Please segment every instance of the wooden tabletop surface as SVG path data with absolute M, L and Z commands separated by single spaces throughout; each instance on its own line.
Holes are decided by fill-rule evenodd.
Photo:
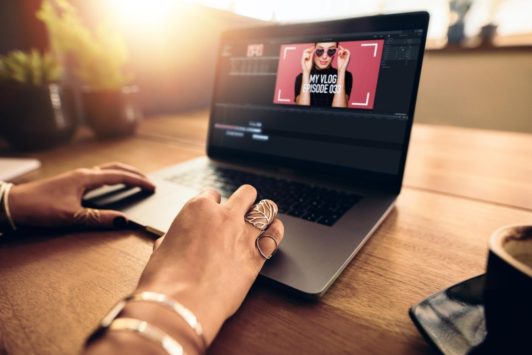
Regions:
M 403 189 L 393 212 L 319 302 L 309 302 L 281 291 L 262 280 L 255 284 L 238 313 L 225 324 L 210 350 L 210 354 L 338 353 L 425 354 L 434 352 L 419 334 L 408 316 L 408 307 L 429 295 L 460 281 L 483 272 L 487 253 L 487 241 L 491 232 L 502 225 L 514 223 L 532 223 L 532 135 L 424 125 L 414 125 Z M 57 354 L 78 352 L 84 339 L 116 301 L 132 291 L 151 252 L 153 237 L 137 231 L 47 232 L 38 231 L 12 240 L 0 241 L 0 353 L 21 354 Z M 40 158 L 43 164 L 41 169 L 22 178 L 18 182 L 30 181 L 82 166 L 89 167 L 107 161 L 120 161 L 137 166 L 148 172 L 204 154 L 208 113 L 202 112 L 146 119 L 135 137 L 113 141 L 96 141 L 88 131 L 82 131 L 72 144 L 38 153 L 15 153 L 0 150 L 2 156 L 30 156 Z

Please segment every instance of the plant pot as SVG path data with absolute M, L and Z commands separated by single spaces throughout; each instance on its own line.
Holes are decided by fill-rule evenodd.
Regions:
M 135 85 L 116 90 L 83 90 L 82 97 L 85 120 L 87 124 L 99 138 L 116 138 L 129 136 L 135 133 L 138 125 L 142 118 L 142 113 L 137 102 L 138 89 Z
M 33 86 L 10 83 L 0 85 L 0 131 L 3 138 L 14 148 L 20 150 L 32 150 L 48 148 L 70 141 L 78 126 L 78 120 L 76 114 L 73 91 L 68 87 L 57 84 L 50 84 L 46 86 Z

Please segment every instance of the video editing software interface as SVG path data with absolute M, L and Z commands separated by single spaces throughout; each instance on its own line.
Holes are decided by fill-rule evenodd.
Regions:
M 414 92 L 418 57 L 422 45 L 423 29 L 369 33 L 346 33 L 316 37 L 232 39 L 222 43 L 212 116 L 210 142 L 211 146 L 332 165 L 390 175 L 400 174 L 402 153 L 406 138 L 411 104 Z

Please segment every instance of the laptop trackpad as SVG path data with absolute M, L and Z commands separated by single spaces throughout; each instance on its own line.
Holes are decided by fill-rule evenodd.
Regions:
M 161 235 L 166 233 L 177 214 L 186 202 L 191 198 L 197 195 L 198 191 L 159 179 L 153 178 L 152 180 L 156 183 L 157 188 L 155 193 L 146 191 L 136 187 L 133 188 L 122 185 L 105 186 L 91 191 L 84 196 L 83 201 L 83 206 L 101 209 L 113 209 L 123 211 L 128 217 L 132 221 L 144 227 L 149 227 L 150 231 Z

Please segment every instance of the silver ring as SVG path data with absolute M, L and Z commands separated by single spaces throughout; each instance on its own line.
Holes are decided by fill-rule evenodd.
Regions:
M 278 209 L 277 205 L 273 201 L 266 199 L 264 199 L 253 205 L 247 213 L 244 218 L 245 221 L 261 231 L 265 231 L 273 221 L 277 215 Z
M 277 252 L 278 248 L 278 243 L 276 239 L 271 235 L 267 234 L 260 234 L 256 239 L 255 243 L 259 253 L 265 260 L 268 260 Z M 273 252 L 269 255 L 266 255 L 261 248 L 259 241 L 263 238 L 270 238 L 275 244 L 275 248 Z

